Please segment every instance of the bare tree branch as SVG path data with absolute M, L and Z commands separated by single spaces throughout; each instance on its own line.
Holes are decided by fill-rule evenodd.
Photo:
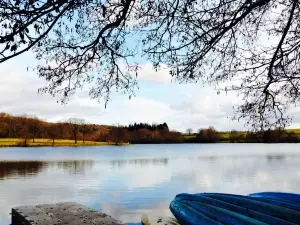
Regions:
M 236 91 L 244 101 L 234 109 L 236 113 L 235 119 L 243 119 L 253 130 L 287 126 L 291 120 L 287 113 L 290 107 L 299 104 L 300 66 L 300 12 L 298 0 L 141 0 L 86 0 L 20 1 L 0 0 L 0 63 L 11 59 L 27 51 L 33 51 L 40 63 L 36 70 L 39 76 L 45 79 L 48 83 L 47 87 L 42 87 L 40 91 L 60 96 L 62 103 L 66 103 L 75 92 L 86 84 L 91 84 L 90 93 L 91 98 L 104 99 L 105 105 L 109 102 L 112 91 L 117 90 L 131 96 L 135 94 L 138 79 L 132 74 L 137 74 L 138 66 L 141 57 L 151 61 L 154 68 L 158 70 L 162 63 L 170 68 L 170 74 L 180 82 L 199 82 L 212 85 L 219 91 Z

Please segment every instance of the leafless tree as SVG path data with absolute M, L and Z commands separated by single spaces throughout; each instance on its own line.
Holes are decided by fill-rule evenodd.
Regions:
M 59 137 L 60 132 L 60 128 L 58 124 L 54 123 L 51 123 L 47 125 L 47 131 L 46 129 L 47 134 L 52 140 L 52 146 L 54 146 L 55 142 L 55 138 L 56 140 L 58 136 Z
M 26 115 L 24 116 L 19 117 L 18 121 L 17 122 L 17 126 L 18 132 L 22 135 L 20 135 L 23 140 L 23 141 L 20 142 L 19 145 L 26 147 L 28 146 L 28 139 L 33 136 L 28 135 L 30 134 L 29 130 L 28 121 L 29 120 L 27 116 Z
M 84 120 L 82 120 L 81 123 L 79 130 L 82 135 L 82 141 L 84 144 L 85 140 L 85 135 L 91 132 L 91 128 L 88 123 Z
M 77 144 L 77 137 L 79 131 L 80 133 L 80 127 L 83 123 L 84 125 L 84 121 L 83 119 L 73 118 L 69 118 L 67 122 L 72 130 L 73 135 L 75 144 Z
M 8 116 L 9 124 L 9 137 L 17 137 L 18 130 L 17 121 L 10 116 L 9 118 Z
M 110 141 L 114 142 L 117 145 L 119 145 L 125 141 L 125 131 L 124 127 L 120 125 L 118 125 L 111 127 L 111 128 L 109 136 Z
M 186 131 L 190 136 L 193 131 L 193 129 L 192 128 L 188 128 Z
M 28 117 L 27 121 L 28 125 L 28 130 L 31 134 L 32 136 L 32 140 L 34 144 L 35 142 L 35 138 L 40 131 L 41 131 L 42 127 L 42 122 L 36 117 Z
M 66 138 L 66 134 L 64 133 L 66 133 L 65 128 L 68 126 L 65 126 L 65 124 L 66 122 L 61 121 L 57 123 L 57 125 L 59 129 L 59 135 L 62 139 Z
M 34 51 L 41 63 L 37 68 L 38 75 L 48 80 L 48 85 L 39 91 L 61 96 L 64 103 L 80 87 L 86 83 L 93 82 L 90 94 L 92 98 L 104 98 L 106 104 L 110 99 L 111 91 L 115 89 L 121 90 L 130 96 L 134 94 L 137 79 L 131 75 L 137 73 L 140 56 L 151 60 L 155 69 L 159 69 L 161 65 L 166 65 L 170 70 L 170 74 L 180 82 L 198 82 L 210 84 L 220 92 L 235 90 L 244 101 L 235 107 L 236 119 L 244 119 L 254 129 L 266 129 L 272 127 L 285 127 L 292 119 L 286 114 L 289 107 L 299 104 L 299 93 L 300 45 L 299 36 L 300 6 L 298 0 L 141 0 L 81 0 L 60 0 L 46 1 L 18 0 L 14 1 L 0 0 L 0 49 L 0 64 L 29 50 Z

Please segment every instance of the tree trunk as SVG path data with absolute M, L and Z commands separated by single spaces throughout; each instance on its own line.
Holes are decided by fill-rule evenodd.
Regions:
M 33 139 L 33 143 L 35 143 L 35 137 L 33 135 L 32 141 Z
M 84 134 L 82 134 L 82 138 L 84 144 L 85 143 Z
M 12 134 L 11 136 L 12 131 L 11 124 L 11 120 L 9 120 L 9 138 L 11 138 Z
M 74 134 L 75 144 L 77 144 L 77 136 L 75 132 Z
M 54 146 L 55 139 L 53 137 L 52 142 L 52 146 Z
M 116 145 L 119 145 L 120 140 L 119 135 L 120 134 L 118 134 L 116 142 Z
M 24 141 L 24 147 L 27 147 L 28 146 L 27 142 L 27 138 L 25 138 Z

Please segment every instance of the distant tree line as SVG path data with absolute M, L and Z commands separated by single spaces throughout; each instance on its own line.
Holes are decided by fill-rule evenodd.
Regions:
M 194 137 L 190 137 L 192 133 L 192 129 L 190 128 L 186 130 L 188 133 L 189 138 L 185 139 L 185 142 L 188 143 L 216 143 L 220 141 L 220 137 L 219 132 L 216 131 L 214 127 L 210 126 L 212 127 L 210 127 L 206 129 L 200 129 L 199 128 L 198 133 L 193 133 Z
M 24 140 L 23 145 L 26 146 L 29 139 L 31 139 L 34 143 L 36 138 L 51 139 L 54 146 L 56 139 L 71 139 L 76 143 L 79 141 L 85 142 L 86 141 L 99 141 L 108 142 L 116 144 L 120 144 L 125 142 L 136 143 L 183 143 L 184 139 L 181 133 L 169 131 L 168 125 L 165 123 L 159 124 L 135 123 L 128 126 L 111 126 L 91 124 L 80 118 L 71 118 L 62 122 L 52 123 L 43 121 L 36 117 L 29 116 L 25 115 L 21 116 L 15 116 L 5 113 L 0 113 L 0 138 L 21 138 Z
M 36 117 L 32 116 L 22 115 L 24 116 L 13 116 L 9 114 L 5 113 L 0 113 L 0 138 L 20 138 L 24 139 L 24 146 L 30 138 L 34 143 L 36 138 L 51 139 L 55 145 L 55 139 L 72 139 L 76 144 L 79 138 L 84 142 L 88 140 L 96 141 L 99 137 L 99 131 L 101 126 L 93 124 L 88 124 L 84 119 L 71 118 L 63 122 L 53 123 L 43 121 Z
M 247 142 L 253 142 L 272 143 L 296 143 L 300 142 L 299 136 L 294 132 L 280 129 L 275 129 L 277 130 L 268 130 L 264 132 L 254 133 L 247 133 L 245 138 Z
M 113 142 L 117 143 L 124 142 L 128 142 L 136 144 L 146 144 L 175 143 L 184 143 L 184 138 L 180 132 L 170 131 L 166 123 L 160 124 L 155 124 L 151 125 L 146 123 L 135 123 L 128 126 L 115 126 L 111 129 L 106 138 L 107 142 Z
M 124 128 L 130 131 L 136 131 L 142 129 L 146 129 L 150 131 L 157 131 L 157 130 L 161 131 L 165 130 L 169 131 L 169 128 L 167 124 L 166 123 L 160 124 L 152 124 L 152 125 L 145 123 L 136 123 L 132 124 L 128 125 L 130 126 L 125 126 Z
M 52 123 L 43 121 L 36 117 L 26 116 L 15 116 L 5 113 L 0 113 L 0 138 L 20 138 L 23 140 L 22 145 L 26 146 L 29 139 L 34 143 L 36 138 L 51 139 L 54 146 L 56 139 L 70 139 L 75 141 L 73 143 L 89 141 L 98 141 L 107 142 L 118 145 L 127 142 L 135 144 L 145 144 L 176 143 L 215 143 L 219 142 L 242 143 L 269 143 L 300 142 L 299 136 L 295 132 L 279 129 L 273 130 L 269 130 L 262 132 L 244 132 L 233 130 L 229 132 L 218 132 L 213 126 L 203 129 L 199 129 L 197 133 L 192 133 L 192 128 L 186 129 L 188 136 L 176 131 L 170 131 L 167 123 L 158 124 L 136 123 L 125 126 L 118 125 L 114 126 L 101 125 L 91 124 L 82 119 L 76 118 L 71 118 L 62 122 Z
M 199 129 L 198 133 L 191 138 L 186 138 L 185 141 L 187 143 L 215 143 L 219 142 L 240 143 L 296 143 L 300 142 L 299 136 L 294 132 L 281 129 L 270 130 L 259 132 L 245 132 L 233 130 L 229 132 L 220 132 L 216 131 L 213 127 L 210 127 L 206 129 Z

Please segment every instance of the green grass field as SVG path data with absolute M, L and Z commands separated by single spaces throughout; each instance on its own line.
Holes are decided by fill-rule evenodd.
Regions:
M 197 136 L 195 135 L 184 135 L 184 139 L 188 139 L 195 138 Z
M 223 133 L 219 133 L 220 138 L 227 139 L 229 139 L 230 133 L 231 132 L 221 132 Z
M 229 139 L 230 136 L 230 132 L 219 132 L 220 138 L 227 139 Z M 247 134 L 247 132 L 243 131 L 237 133 L 240 135 L 241 134 L 245 137 Z
M 297 134 L 300 134 L 300 129 L 296 128 L 298 129 L 287 129 L 287 132 L 293 132 Z
M 77 141 L 77 144 L 74 143 L 74 140 L 70 140 L 56 139 L 54 143 L 54 146 L 98 146 L 109 145 L 109 143 L 105 142 L 101 142 L 85 141 L 84 143 L 80 140 Z M 0 138 L 0 147 L 5 147 L 20 146 L 24 143 L 24 139 L 16 138 Z M 27 142 L 28 146 L 32 147 L 35 146 L 52 146 L 52 140 L 50 139 L 35 139 L 35 143 L 32 142 L 32 139 L 28 139 Z
M 229 130 L 228 132 L 220 132 L 218 133 L 221 139 L 226 140 L 224 139 L 229 139 L 230 135 L 230 134 Z M 298 135 L 300 136 L 300 129 L 298 128 L 296 129 L 288 129 L 285 131 L 289 132 L 293 132 Z M 195 135 L 190 135 L 184 134 L 183 137 L 184 135 L 184 139 L 188 140 L 189 139 L 194 138 L 197 136 Z M 241 135 L 246 136 L 247 132 L 245 131 L 242 131 L 238 132 L 238 134 L 243 134 Z

